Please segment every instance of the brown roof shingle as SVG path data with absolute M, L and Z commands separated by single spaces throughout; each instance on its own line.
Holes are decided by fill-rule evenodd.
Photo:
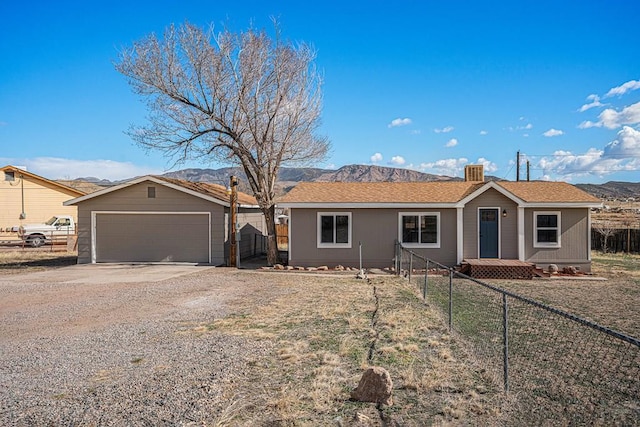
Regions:
M 565 182 L 537 181 L 521 181 L 517 182 L 505 181 L 501 181 L 496 183 L 524 201 L 531 203 L 544 203 L 573 202 L 597 203 L 601 200 L 572 185 Z
M 278 202 L 282 203 L 455 203 L 481 186 L 481 183 L 471 182 L 459 182 L 364 182 L 360 183 L 346 182 L 305 182 L 297 185 Z
M 218 184 L 198 182 L 194 182 L 178 179 L 161 176 L 153 176 L 156 178 L 175 185 L 212 197 L 225 202 L 229 202 L 230 199 L 227 193 L 226 187 Z M 257 205 L 256 199 L 252 196 L 243 192 L 238 191 L 238 202 L 242 205 Z
M 480 182 L 450 181 L 443 182 L 364 182 L 360 183 L 348 182 L 308 182 L 300 183 L 278 201 L 282 204 L 293 203 L 354 203 L 358 204 L 367 203 L 456 203 L 487 184 Z M 495 183 L 522 200 L 529 203 L 561 203 L 565 202 L 598 203 L 600 200 L 572 185 L 562 182 L 549 182 L 545 181 L 519 182 L 500 181 Z

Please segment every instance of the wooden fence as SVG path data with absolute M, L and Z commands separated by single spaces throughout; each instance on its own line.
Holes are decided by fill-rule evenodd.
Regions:
M 616 252 L 640 253 L 640 229 L 617 229 L 612 235 L 607 238 L 606 249 L 607 247 L 607 252 L 618 253 Z M 591 249 L 602 251 L 604 244 L 604 236 L 594 229 L 591 229 Z
M 288 250 L 288 245 L 289 241 L 288 236 L 288 224 L 276 224 L 276 230 L 277 242 L 278 250 L 284 251 Z

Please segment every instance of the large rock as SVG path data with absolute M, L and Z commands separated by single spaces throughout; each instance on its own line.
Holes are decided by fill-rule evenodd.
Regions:
M 393 384 L 388 371 L 381 367 L 369 367 L 364 373 L 356 389 L 351 392 L 351 399 L 362 402 L 370 402 L 388 405 L 392 405 L 392 392 Z

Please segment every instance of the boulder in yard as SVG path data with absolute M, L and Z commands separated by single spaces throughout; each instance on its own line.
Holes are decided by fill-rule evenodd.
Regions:
M 390 375 L 387 370 L 381 367 L 375 366 L 369 368 L 364 372 L 356 389 L 351 392 L 351 399 L 362 402 L 369 402 L 389 405 L 393 405 L 392 396 L 392 392 L 393 384 Z

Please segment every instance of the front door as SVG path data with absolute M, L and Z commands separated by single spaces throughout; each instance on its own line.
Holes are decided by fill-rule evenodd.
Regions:
M 481 208 L 479 211 L 479 258 L 498 258 L 499 254 L 498 247 L 498 232 L 499 210 L 496 208 Z

